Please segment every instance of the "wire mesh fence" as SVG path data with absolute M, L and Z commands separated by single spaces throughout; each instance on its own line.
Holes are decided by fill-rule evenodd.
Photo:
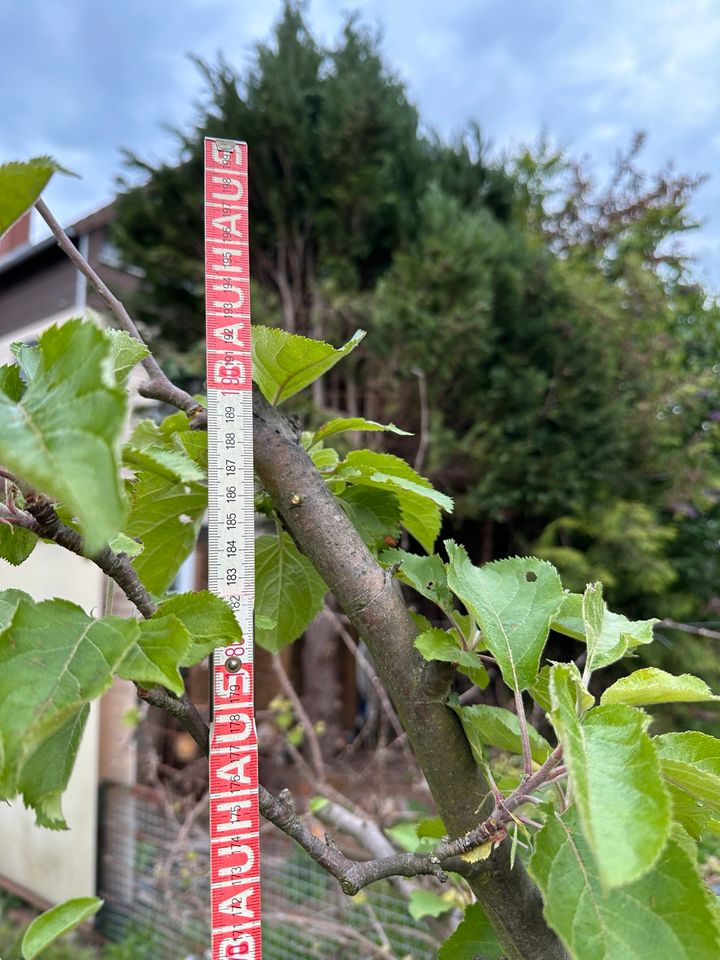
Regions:
M 111 940 L 132 939 L 139 960 L 207 960 L 209 956 L 209 864 L 207 822 L 202 801 L 193 808 L 173 802 L 160 792 L 144 788 L 107 785 L 103 788 L 100 847 L 99 889 L 106 902 L 97 921 L 101 932 Z M 388 883 L 377 884 L 351 899 L 343 895 L 337 884 L 298 847 L 275 831 L 262 836 L 263 960 L 431 960 L 436 956 L 438 944 L 427 925 L 410 917 L 405 903 Z

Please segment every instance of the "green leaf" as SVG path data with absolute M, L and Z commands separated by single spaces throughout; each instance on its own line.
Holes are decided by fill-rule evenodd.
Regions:
M 463 919 L 455 931 L 442 945 L 438 953 L 438 960 L 477 960 L 478 956 L 488 960 L 502 960 L 504 952 L 479 902 L 467 905 Z
M 44 189 L 53 173 L 58 172 L 69 173 L 50 156 L 40 156 L 24 162 L 11 162 L 0 165 L 0 236 L 34 204 Z
M 31 600 L 28 594 L 23 591 L 15 589 L 10 589 L 0 592 L 0 628 L 5 627 L 11 620 L 16 610 L 19 603 L 23 600 Z
M 22 564 L 30 555 L 38 542 L 38 537 L 31 530 L 6 523 L 0 523 L 0 558 L 15 566 Z
M 96 551 L 121 528 L 126 513 L 119 476 L 118 441 L 125 417 L 126 397 L 108 378 L 109 340 L 93 323 L 73 320 L 60 327 L 50 327 L 41 336 L 39 344 L 40 364 L 19 404 L 0 394 L 0 417 L 4 425 L 0 435 L 0 460 L 6 468 L 39 490 L 62 500 L 79 519 L 89 553 Z
M 49 909 L 34 919 L 26 930 L 21 945 L 23 960 L 33 960 L 57 939 L 67 933 L 92 916 L 102 907 L 104 901 L 96 897 L 83 897 L 68 900 Z
M 671 839 L 681 847 L 688 855 L 694 864 L 698 865 L 699 857 L 698 845 L 685 828 L 674 822 L 671 834 Z M 717 917 L 720 922 L 720 913 L 718 913 Z
M 343 347 L 336 349 L 327 343 L 292 334 L 280 329 L 263 326 L 254 326 L 252 330 L 252 356 L 253 378 L 266 399 L 273 405 L 278 405 L 316 380 L 354 349 L 365 336 L 365 331 L 358 331 Z
M 308 808 L 309 812 L 314 814 L 320 811 L 329 804 L 330 801 L 326 798 L 321 796 L 312 796 L 308 802 Z
M 61 799 L 69 781 L 91 706 L 86 703 L 75 715 L 70 717 L 56 733 L 44 741 L 24 765 L 19 784 L 19 791 L 22 795 L 26 806 L 35 810 L 37 826 L 55 830 L 63 830 L 68 828 L 62 813 Z
M 207 437 L 205 432 L 191 430 L 188 416 L 181 412 L 168 417 L 158 425 L 148 419 L 137 424 L 124 453 L 126 462 L 132 463 L 137 472 L 135 481 L 128 484 L 131 501 L 130 515 L 124 533 L 141 540 L 144 548 L 143 554 L 133 564 L 142 581 L 151 592 L 161 593 L 169 587 L 181 564 L 192 551 L 207 504 L 207 487 L 201 482 L 207 474 Z
M 607 666 L 624 656 L 626 652 L 640 645 L 648 644 L 653 641 L 653 629 L 656 619 L 632 621 L 623 615 L 610 612 L 605 608 L 600 636 L 594 638 L 593 669 Z M 585 626 L 582 615 L 583 596 L 578 594 L 568 594 L 565 598 L 561 607 L 551 624 L 554 631 L 581 641 L 586 641 Z
M 329 437 L 347 431 L 384 431 L 406 436 L 410 436 L 413 434 L 399 428 L 393 424 L 383 424 L 358 417 L 354 418 L 336 418 L 327 422 L 316 431 L 313 438 L 313 443 L 323 441 Z
M 184 450 L 166 450 L 159 447 L 151 447 L 141 450 L 129 444 L 124 446 L 122 452 L 123 464 L 138 473 L 150 473 L 154 476 L 176 483 L 184 483 L 201 481 L 205 479 L 204 473 L 187 455 Z
M 551 814 L 536 839 L 535 850 L 530 863 L 530 872 L 543 894 L 545 916 L 550 926 L 557 932 L 574 960 L 706 960 L 720 955 L 720 936 L 713 897 L 704 886 L 691 857 L 676 840 L 670 840 L 660 854 L 655 868 L 628 886 L 603 892 L 595 863 L 585 838 L 579 829 L 577 812 L 572 808 L 562 816 Z
M 416 833 L 419 838 L 429 837 L 440 840 L 448 834 L 447 829 L 443 821 L 440 817 L 434 817 L 430 818 L 425 818 L 419 821 L 416 825 Z
M 587 676 L 594 669 L 596 655 L 602 651 L 601 643 L 603 631 L 603 624 L 606 607 L 603 598 L 602 586 L 600 582 L 587 585 L 582 601 L 582 614 L 587 650 L 586 668 Z
M 117 617 L 95 622 L 78 606 L 63 600 L 48 600 L 36 604 L 27 596 L 18 598 L 16 591 L 9 591 L 0 598 L 16 605 L 7 625 L 0 632 L 0 798 L 11 798 L 17 791 L 23 766 L 47 738 L 52 736 L 89 701 L 98 697 L 110 686 L 113 674 L 133 641 L 131 631 L 118 629 Z
M 206 477 L 205 471 L 189 456 L 176 433 L 165 434 L 152 420 L 143 420 L 137 424 L 129 441 L 123 449 L 123 463 L 137 471 L 149 471 L 158 476 L 177 482 L 203 481 Z
M 711 806 L 698 800 L 666 778 L 665 782 L 672 802 L 673 819 L 676 824 L 680 824 L 695 840 L 699 840 L 706 831 L 713 829 L 712 822 L 713 810 Z
M 601 704 L 623 703 L 633 705 L 646 705 L 675 702 L 698 702 L 718 700 L 704 681 L 694 676 L 687 674 L 675 676 L 657 668 L 650 667 L 638 670 L 626 677 L 621 678 L 605 690 L 601 698 Z
M 22 375 L 25 381 L 29 382 L 34 378 L 41 361 L 41 355 L 37 346 L 27 344 L 22 341 L 16 341 L 11 344 L 11 352 L 16 359 L 18 368 Z
M 429 852 L 433 850 L 437 844 L 434 837 L 426 835 L 421 837 L 418 833 L 418 824 L 410 822 L 403 822 L 395 824 L 391 827 L 386 827 L 384 831 L 394 844 L 404 850 L 411 852 Z
M 399 565 L 394 574 L 400 581 L 407 584 L 423 596 L 432 601 L 445 611 L 452 611 L 454 606 L 452 596 L 448 587 L 446 567 L 441 558 L 435 554 L 424 556 L 413 554 L 400 549 L 391 549 L 384 552 L 379 559 L 385 565 Z
M 506 684 L 514 689 L 523 690 L 532 685 L 537 678 L 540 658 L 546 642 L 551 620 L 562 603 L 564 595 L 557 571 L 549 562 L 532 558 L 510 558 L 476 567 L 470 561 L 465 550 L 451 541 L 445 542 L 449 557 L 448 585 L 475 619 L 483 634 L 483 642 L 497 660 Z
M 420 633 L 433 629 L 433 626 L 431 622 L 427 617 L 412 610 L 408 610 L 410 616 Z
M 482 745 L 489 745 L 514 754 L 522 755 L 522 743 L 517 715 L 503 708 L 484 705 L 461 706 L 456 697 L 449 700 L 448 704 L 459 717 L 477 762 L 482 763 L 484 759 Z M 551 746 L 532 725 L 528 725 L 531 751 L 531 756 L 536 763 L 542 764 L 552 751 Z
M 207 476 L 207 432 L 192 428 L 188 415 L 181 410 L 165 418 L 158 426 L 159 433 L 168 449 L 184 449 L 192 461 L 201 468 L 203 474 Z M 204 397 L 194 397 L 202 407 L 207 405 Z M 149 442 L 156 442 L 155 437 Z
M 276 625 L 271 629 L 256 628 L 256 639 L 259 644 L 273 653 L 277 653 L 300 636 L 323 607 L 327 588 L 308 559 L 301 554 L 289 536 L 283 533 L 281 537 L 261 536 L 255 540 L 256 614 L 260 617 L 267 617 Z
M 487 685 L 489 679 L 486 671 L 477 655 L 471 651 L 462 649 L 459 639 L 454 631 L 447 631 L 440 628 L 432 628 L 418 635 L 414 642 L 415 646 L 427 661 L 439 661 L 455 663 L 459 671 L 470 677 L 473 683 L 483 688 Z
M 133 643 L 118 669 L 118 675 L 146 686 L 162 685 L 179 695 L 184 691 L 184 682 L 178 667 L 187 667 L 201 660 L 217 647 L 230 645 L 242 639 L 242 632 L 234 615 L 225 601 L 208 591 L 175 595 L 163 602 L 150 620 L 120 621 L 119 627 L 133 631 Z
M 489 682 L 489 676 L 486 669 L 476 657 L 472 663 L 466 658 L 462 658 L 457 664 L 457 671 L 469 679 L 473 685 L 481 689 L 485 689 Z
M 133 566 L 146 588 L 154 593 L 162 593 L 170 586 L 180 566 L 192 551 L 207 504 L 207 490 L 205 486 L 193 483 L 176 483 L 154 473 L 143 471 L 137 475 L 137 479 L 128 485 L 131 504 L 129 516 L 123 532 L 130 538 L 138 538 L 144 547 L 142 553 L 133 559 Z
M 110 361 L 117 383 L 125 385 L 134 366 L 150 354 L 148 348 L 124 331 L 108 328 L 106 332 L 110 339 Z
M 416 472 L 402 459 L 393 455 L 364 450 L 352 451 L 339 467 L 335 477 L 353 485 L 367 486 L 390 491 L 397 496 L 400 507 L 402 526 L 430 553 L 440 530 L 440 507 L 450 513 L 453 508 L 452 500 L 434 489 L 429 481 Z
M 176 616 L 166 616 L 158 620 L 152 619 L 140 621 L 120 621 L 133 629 L 134 642 L 116 671 L 121 678 L 136 682 L 145 687 L 159 685 L 164 686 L 179 696 L 184 692 L 184 682 L 177 666 L 185 659 L 191 643 L 191 637 L 188 631 Z
M 365 543 L 374 551 L 387 548 L 387 538 L 398 541 L 400 533 L 400 508 L 397 496 L 389 490 L 374 489 L 369 487 L 346 487 L 336 498 Z
M 191 642 L 186 653 L 179 661 L 179 666 L 188 667 L 200 661 L 217 647 L 229 646 L 242 640 L 242 631 L 234 614 L 226 602 L 209 591 L 200 591 L 176 595 L 163 602 L 153 616 L 152 621 L 170 616 L 178 619 L 190 634 Z
M 455 904 L 450 900 L 443 897 L 429 890 L 417 889 L 411 892 L 408 907 L 408 911 L 413 919 L 418 920 L 427 916 L 434 917 L 438 917 L 454 908 Z
M 312 449 L 309 455 L 316 469 L 320 472 L 325 472 L 334 471 L 339 461 L 339 455 L 335 449 L 331 448 L 325 448 L 320 446 Z
M 136 557 L 143 551 L 143 545 L 135 540 L 121 533 L 119 534 L 107 544 L 114 554 L 124 554 L 129 557 Z
M 552 707 L 549 686 L 550 678 L 552 669 L 552 665 L 546 665 L 541 668 L 535 683 L 529 687 L 528 691 L 535 702 L 542 708 L 545 713 L 549 713 Z M 595 704 L 595 697 L 589 693 L 580 676 L 579 671 L 575 670 L 574 675 L 580 715 L 584 713 Z
M 659 764 L 651 742 L 645 731 L 649 718 L 639 711 L 624 705 L 600 706 L 589 711 L 581 723 L 577 713 L 577 669 L 574 664 L 555 664 L 549 681 L 552 706 L 550 717 L 563 749 L 563 759 L 568 769 L 583 831 L 597 863 L 599 877 L 605 890 L 620 887 L 637 879 L 652 868 L 664 846 L 672 825 L 670 801 L 660 774 Z
M 716 816 L 720 814 L 720 741 L 710 735 L 695 731 L 664 734 L 652 739 L 652 743 L 659 758 L 663 777 L 677 788 L 684 791 L 709 809 Z
M 19 402 L 25 390 L 25 384 L 20 375 L 20 367 L 16 364 L 0 365 L 0 392 L 4 393 L 8 398 L 16 402 Z
M 540 670 L 534 683 L 528 687 L 528 691 L 534 701 L 541 707 L 544 712 L 548 713 L 551 708 L 551 703 L 549 685 L 551 669 L 551 665 L 545 665 Z

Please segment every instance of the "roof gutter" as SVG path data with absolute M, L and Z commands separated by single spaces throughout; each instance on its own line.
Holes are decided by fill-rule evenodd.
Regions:
M 50 248 L 56 244 L 55 238 L 51 235 L 38 243 L 22 247 L 12 251 L 0 259 L 0 275 L 15 266 L 28 260 Z M 67 235 L 72 239 L 76 239 L 78 235 L 77 231 L 73 226 L 66 230 Z

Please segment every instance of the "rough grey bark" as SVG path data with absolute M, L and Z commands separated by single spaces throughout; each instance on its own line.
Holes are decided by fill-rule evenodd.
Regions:
M 324 578 L 338 602 L 365 641 L 402 722 L 432 792 L 439 812 L 452 836 L 461 836 L 476 826 L 492 806 L 489 785 L 476 764 L 456 716 L 444 704 L 453 667 L 425 662 L 413 645 L 417 630 L 389 575 L 377 563 L 313 467 L 290 423 L 256 394 L 254 402 L 254 427 L 256 470 L 293 537 Z M 479 863 L 469 883 L 496 930 L 509 960 L 567 960 L 567 953 L 544 921 L 540 893 L 518 861 L 511 870 L 507 844 L 503 844 L 489 860 Z

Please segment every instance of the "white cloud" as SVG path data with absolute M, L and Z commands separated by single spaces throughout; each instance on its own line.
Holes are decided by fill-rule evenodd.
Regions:
M 499 149 L 536 139 L 543 130 L 578 153 L 589 153 L 602 172 L 639 127 L 648 131 L 647 166 L 656 168 L 672 157 L 680 171 L 714 171 L 720 146 L 720 73 L 717 67 L 720 29 L 717 0 L 575 0 L 392 0 L 311 0 L 308 15 L 314 32 L 326 43 L 335 38 L 348 10 L 359 7 L 364 23 L 382 25 L 387 62 L 404 78 L 425 122 L 448 135 L 475 118 Z M 193 103 L 202 92 L 200 77 L 185 55 L 191 51 L 211 61 L 220 49 L 239 70 L 249 65 L 256 40 L 266 38 L 281 9 L 281 0 L 129 0 L 103 7 L 102 21 L 92 0 L 76 0 L 73 17 L 62 4 L 23 0 L 4 14 L 4 35 L 11 38 L 0 64 L 0 114 L 3 118 L 0 159 L 49 151 L 84 175 L 84 181 L 58 181 L 50 189 L 60 214 L 70 218 L 107 199 L 120 166 L 118 148 L 125 145 L 145 156 L 173 156 L 174 142 L 161 124 L 186 126 L 193 120 Z M 720 236 L 720 182 L 716 177 L 699 194 L 695 210 L 709 220 L 696 247 L 704 259 L 717 254 L 716 237 Z M 29 50 L 42 51 L 42 56 L 28 57 Z

